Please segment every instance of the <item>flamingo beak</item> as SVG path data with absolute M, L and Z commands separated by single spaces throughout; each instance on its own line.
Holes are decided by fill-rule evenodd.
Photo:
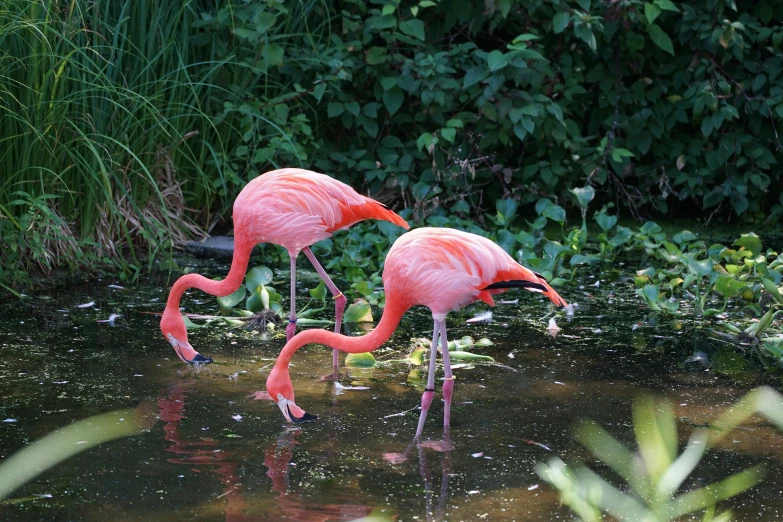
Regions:
M 291 400 L 286 399 L 282 394 L 278 393 L 277 398 L 277 404 L 281 411 L 287 422 L 292 423 L 310 422 L 318 419 L 318 415 L 311 415 L 300 408 Z M 293 406 L 294 411 L 300 410 L 304 413 L 300 417 L 296 417 L 292 411 L 291 406 Z
M 196 366 L 209 364 L 213 362 L 213 359 L 206 357 L 195 351 L 189 343 L 185 341 L 180 341 L 170 334 L 168 334 L 167 338 L 180 360 L 187 364 L 197 365 Z

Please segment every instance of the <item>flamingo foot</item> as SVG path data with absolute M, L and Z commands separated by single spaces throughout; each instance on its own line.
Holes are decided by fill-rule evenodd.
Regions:
M 267 391 L 257 391 L 251 394 L 247 397 L 251 397 L 255 400 L 272 400 L 272 398 Z

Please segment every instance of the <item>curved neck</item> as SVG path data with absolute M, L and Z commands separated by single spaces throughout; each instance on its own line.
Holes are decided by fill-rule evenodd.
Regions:
M 287 368 L 292 357 L 297 350 L 309 344 L 319 344 L 348 353 L 360 353 L 373 351 L 390 338 L 400 321 L 402 316 L 410 307 L 402 303 L 398 303 L 387 294 L 387 301 L 381 318 L 374 330 L 363 336 L 347 336 L 320 329 L 305 330 L 292 338 L 283 348 L 274 367 Z
M 235 241 L 231 268 L 226 278 L 220 281 L 212 280 L 197 274 L 188 274 L 181 277 L 174 283 L 168 297 L 166 309 L 179 310 L 180 298 L 188 288 L 197 288 L 212 295 L 220 297 L 228 295 L 237 290 L 242 283 L 247 269 L 250 255 L 254 246 Z

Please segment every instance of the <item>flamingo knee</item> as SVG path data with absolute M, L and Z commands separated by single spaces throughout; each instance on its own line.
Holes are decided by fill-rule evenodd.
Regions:
M 426 413 L 430 409 L 434 396 L 434 390 L 426 390 L 422 396 L 421 405 L 422 412 Z
M 442 386 L 442 392 L 444 401 L 450 402 L 452 398 L 453 394 L 454 384 L 454 379 L 449 379 L 445 380 Z

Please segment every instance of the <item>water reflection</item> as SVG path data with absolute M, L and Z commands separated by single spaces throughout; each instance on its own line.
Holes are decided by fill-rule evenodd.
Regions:
M 415 437 L 402 453 L 384 453 L 384 460 L 393 464 L 403 464 L 407 462 L 415 447 L 419 461 L 419 466 L 418 470 L 424 484 L 425 500 L 425 510 L 427 522 L 438 522 L 445 519 L 446 509 L 449 493 L 449 479 L 452 474 L 452 455 L 454 447 L 447 427 L 443 439 L 439 441 L 421 441 Z M 437 454 L 441 454 L 441 480 L 440 489 L 437 499 L 437 505 L 433 505 L 435 492 L 433 485 L 433 477 L 426 449 L 432 450 Z
M 175 385 L 166 393 L 158 398 L 158 405 L 160 418 L 164 423 L 165 440 L 173 444 L 164 450 L 179 457 L 166 459 L 169 463 L 189 466 L 192 471 L 199 472 L 202 467 L 214 472 L 225 486 L 223 495 L 218 498 L 226 497 L 225 509 L 226 522 L 241 522 L 261 519 L 244 516 L 249 504 L 243 498 L 241 482 L 237 474 L 237 462 L 228 459 L 232 456 L 232 452 L 224 451 L 217 447 L 218 442 L 213 440 L 184 440 L 180 437 L 179 428 L 179 423 L 185 416 L 185 396 L 190 386 L 186 383 Z
M 294 445 L 298 444 L 296 439 L 303 431 L 298 428 L 292 428 L 284 431 L 265 451 L 264 465 L 268 468 L 267 475 L 272 481 L 272 490 L 278 493 L 274 500 L 279 512 L 270 515 L 269 520 L 293 520 L 301 522 L 318 522 L 350 520 L 369 516 L 374 508 L 369 506 L 350 504 L 327 504 L 313 505 L 303 498 L 303 494 L 299 492 L 289 492 L 289 484 Z
M 174 385 L 158 398 L 159 417 L 164 423 L 164 439 L 172 444 L 164 450 L 178 456 L 166 459 L 169 463 L 187 466 L 193 471 L 198 473 L 203 469 L 213 472 L 224 486 L 224 493 L 216 498 L 225 498 L 225 522 L 238 522 L 288 520 L 303 522 L 347 521 L 369 516 L 373 510 L 372 506 L 347 503 L 352 499 L 345 499 L 346 503 L 314 503 L 299 492 L 289 491 L 294 447 L 300 443 L 296 439 L 303 431 L 298 428 L 285 429 L 264 451 L 264 465 L 267 469 L 266 475 L 272 482 L 271 490 L 276 493 L 273 507 L 263 498 L 256 501 L 246 498 L 238 472 L 239 463 L 231 451 L 227 451 L 219 447 L 219 442 L 211 439 L 189 440 L 180 435 L 180 423 L 186 416 L 186 398 L 191 383 L 183 382 Z M 255 506 L 262 513 L 252 515 Z

